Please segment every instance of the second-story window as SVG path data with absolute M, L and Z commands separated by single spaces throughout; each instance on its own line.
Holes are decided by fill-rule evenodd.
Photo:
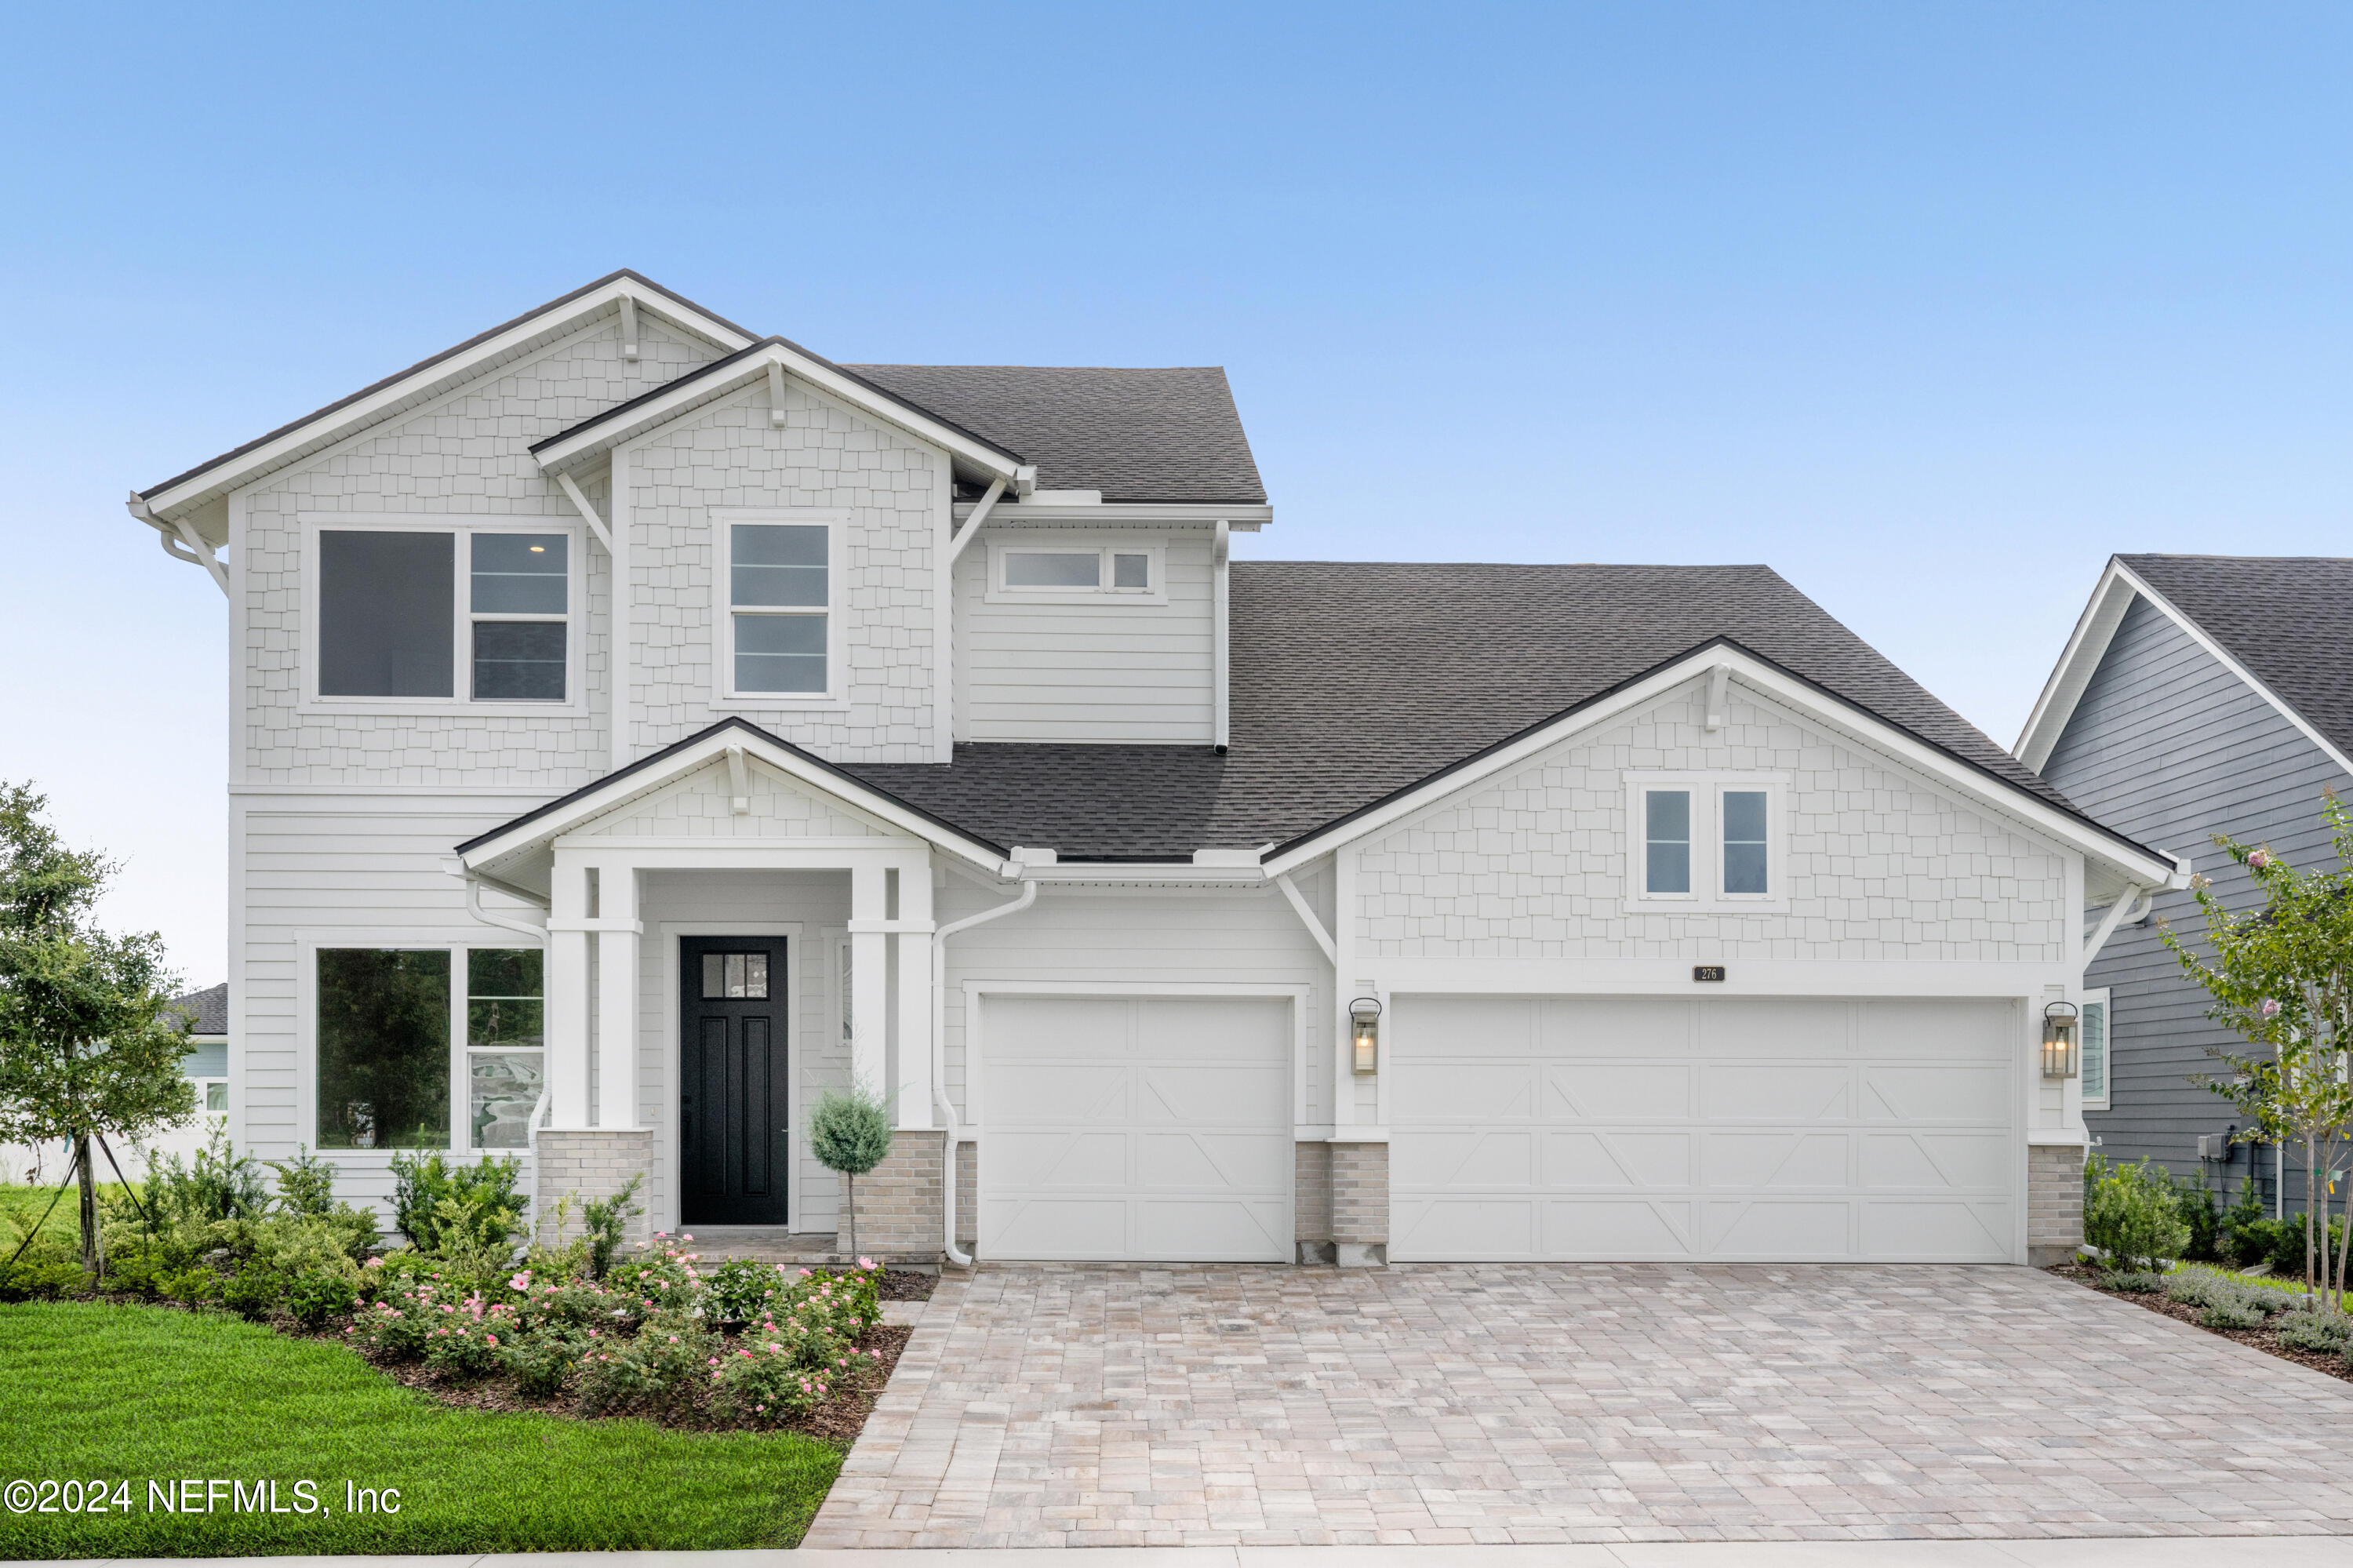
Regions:
M 728 525 L 727 602 L 732 662 L 729 683 L 734 694 L 822 695 L 828 691 L 831 592 L 830 527 L 822 524 L 733 523 Z
M 562 704 L 575 697 L 573 618 L 578 596 L 572 535 L 498 519 L 423 528 L 371 518 L 372 526 L 346 527 L 322 517 L 312 539 L 310 649 L 315 698 L 330 703 L 454 705 Z
M 1005 546 L 996 551 L 997 589 L 1005 593 L 1048 595 L 1150 595 L 1159 588 L 1154 551 L 1148 548 L 1131 549 L 1113 546 L 1080 548 Z

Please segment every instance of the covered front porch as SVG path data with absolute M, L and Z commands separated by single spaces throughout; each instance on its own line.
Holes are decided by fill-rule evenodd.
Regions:
M 892 802 L 848 800 L 824 764 L 775 742 L 747 746 L 724 727 L 460 847 L 479 914 L 484 887 L 544 902 L 545 1092 L 532 1129 L 536 1217 L 639 1183 L 630 1238 L 723 1226 L 731 1254 L 830 1256 L 849 1230 L 841 1178 L 814 1160 L 807 1136 L 808 1108 L 823 1092 L 859 1083 L 886 1101 L 895 1130 L 891 1156 L 856 1183 L 858 1248 L 902 1262 L 936 1262 L 949 1238 L 933 895 L 953 858 L 994 879 L 1005 863 L 989 846 L 942 845 L 928 823 L 892 820 Z

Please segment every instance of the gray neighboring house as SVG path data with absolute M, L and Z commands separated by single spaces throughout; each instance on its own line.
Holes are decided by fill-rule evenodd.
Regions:
M 2325 790 L 2353 790 L 2353 559 L 2136 555 L 2113 557 L 2022 734 L 2016 755 L 2084 810 L 2133 839 L 2195 860 L 2234 909 L 2258 903 L 2252 878 L 2211 844 L 2214 833 L 2267 844 L 2293 864 L 2324 863 L 2332 854 L 2322 820 Z M 2186 979 L 2160 939 L 2160 918 L 2188 936 L 2203 928 L 2192 894 L 2159 891 L 2150 910 L 2116 931 L 2087 970 L 2084 1119 L 2107 1156 L 2153 1159 L 2179 1175 L 2201 1171 L 2232 1197 L 2251 1179 L 2274 1208 L 2298 1209 L 2306 1182 L 2295 1150 L 2221 1144 L 2210 1136 L 2237 1130 L 2233 1108 L 2191 1078 L 2212 1065 L 2207 1049 L 2233 1038 L 2206 1017 L 2206 994 Z
M 215 1126 L 225 1122 L 228 1112 L 228 986 L 223 983 L 174 997 L 170 1004 L 185 1018 L 189 1044 L 181 1069 L 195 1086 L 197 1113 L 185 1124 L 154 1135 L 137 1147 L 125 1142 L 113 1150 L 128 1174 L 143 1177 L 147 1156 L 168 1151 L 186 1160 L 206 1144 Z M 0 1145 L 0 1181 L 48 1185 L 61 1179 L 69 1159 L 69 1146 L 60 1141 L 36 1146 Z M 102 1175 L 112 1180 L 101 1159 L 99 1162 Z

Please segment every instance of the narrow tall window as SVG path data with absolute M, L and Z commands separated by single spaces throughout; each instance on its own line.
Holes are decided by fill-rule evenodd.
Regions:
M 455 533 L 377 530 L 323 530 L 318 535 L 317 674 L 321 696 L 450 698 L 453 694 L 453 577 L 456 538 Z
M 473 1149 L 522 1149 L 528 1145 L 529 1120 L 543 1084 L 543 954 L 537 948 L 470 950 L 467 954 L 467 1044 L 468 1123 Z
M 2102 990 L 2086 993 L 2081 1011 L 2080 1083 L 2081 1097 L 2086 1108 L 2105 1109 L 2110 1107 L 2110 1044 L 2108 991 Z
M 1768 893 L 1767 793 L 1760 790 L 1726 790 L 1721 795 L 1723 821 L 1723 892 L 1728 895 L 1761 895 Z
M 567 538 L 562 535 L 476 533 L 470 538 L 471 694 L 475 700 L 562 701 L 565 695 L 569 568 Z
M 1645 792 L 1645 889 L 1651 895 L 1691 893 L 1691 794 L 1688 790 L 1654 789 Z
M 321 1149 L 443 1149 L 449 1148 L 451 953 L 445 949 L 319 949 L 317 956 L 317 1144 Z
M 830 579 L 828 528 L 822 524 L 730 524 L 728 593 L 733 647 L 733 688 L 738 692 L 822 695 L 828 688 L 828 637 Z

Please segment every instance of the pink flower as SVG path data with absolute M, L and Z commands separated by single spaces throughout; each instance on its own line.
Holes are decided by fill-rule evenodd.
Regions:
M 871 1270 L 875 1266 L 871 1258 L 861 1255 L 858 1261 L 859 1268 Z
M 380 1268 L 384 1266 L 384 1259 L 380 1256 L 370 1256 L 364 1266 L 371 1268 Z
M 486 1343 L 492 1347 L 495 1347 L 500 1343 L 495 1334 L 486 1334 Z
M 510 1287 L 521 1291 L 528 1291 L 531 1285 L 531 1276 L 528 1270 L 518 1272 L 508 1282 Z
M 2246 862 L 2251 869 L 2257 870 L 2264 869 L 2273 863 L 2273 857 L 2264 849 L 2257 849 L 2250 853 Z
M 2281 1012 L 2281 1003 L 2276 999 L 2267 999 L 2262 1002 L 2258 1011 L 2261 1017 L 2266 1020 L 2274 1018 Z

